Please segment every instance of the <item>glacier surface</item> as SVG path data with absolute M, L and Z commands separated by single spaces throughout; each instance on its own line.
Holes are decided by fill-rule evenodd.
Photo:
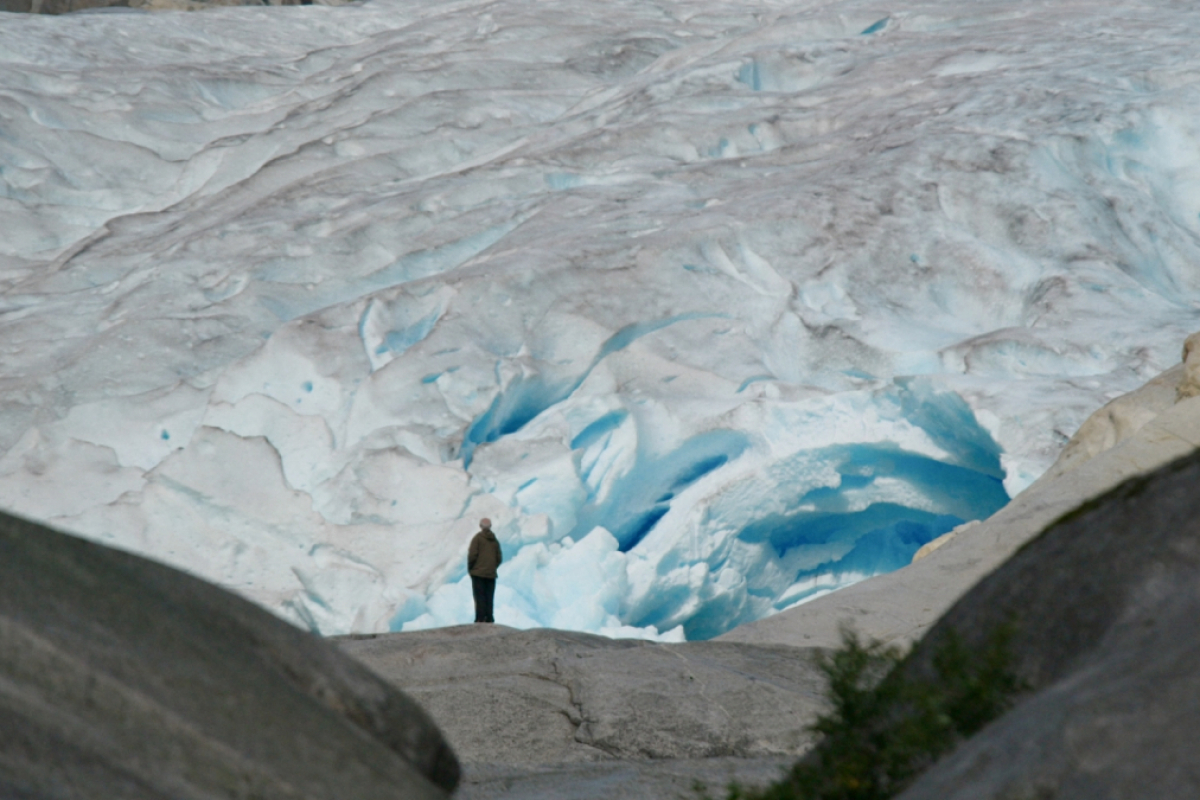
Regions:
M 471 620 L 463 554 L 478 517 L 491 516 L 507 555 L 497 594 L 497 621 L 654 638 L 705 638 L 906 562 L 920 545 L 960 523 L 989 515 L 1039 475 L 1090 411 L 1175 362 L 1184 336 L 1200 326 L 1200 10 L 1188 2 L 917 0 L 899 7 L 870 0 L 373 0 L 344 7 L 224 8 L 194 13 L 82 13 L 58 18 L 0 15 L 0 507 L 191 570 L 323 634 L 421 628 Z

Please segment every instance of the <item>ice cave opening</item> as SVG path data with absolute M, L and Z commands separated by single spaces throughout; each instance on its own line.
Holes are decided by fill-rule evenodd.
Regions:
M 595 630 L 615 635 L 706 639 L 852 583 L 906 565 L 920 547 L 965 522 L 987 517 L 1007 503 L 1000 447 L 957 393 L 936 390 L 927 380 L 901 380 L 885 391 L 838 395 L 791 415 L 777 414 L 757 434 L 722 428 L 691 435 L 665 452 L 653 453 L 645 442 L 660 432 L 642 427 L 637 405 L 585 415 L 561 446 L 570 456 L 534 469 L 533 477 L 515 477 L 513 464 L 498 459 L 507 439 L 520 465 L 528 461 L 529 439 L 544 435 L 558 404 L 570 404 L 570 391 L 530 404 L 530 386 L 543 386 L 537 379 L 520 378 L 493 402 L 484 417 L 497 433 L 480 442 L 474 467 L 478 475 L 517 482 L 510 495 L 518 514 L 548 516 L 548 531 L 524 541 L 517 522 L 499 534 L 510 555 L 500 571 L 496 621 L 520 627 L 539 625 Z M 465 615 L 470 594 L 465 568 L 460 568 L 427 598 L 410 599 L 390 622 L 393 630 L 410 630 L 446 624 Z M 844 444 L 848 428 L 857 426 L 867 442 Z M 822 429 L 832 443 L 811 447 Z M 500 417 L 521 422 L 508 428 L 493 423 Z M 564 484 L 564 463 L 574 472 Z

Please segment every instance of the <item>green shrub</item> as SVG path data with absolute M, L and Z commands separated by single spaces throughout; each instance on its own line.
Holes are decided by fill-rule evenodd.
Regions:
M 798 762 L 782 781 L 758 791 L 731 786 L 727 800 L 881 800 L 899 794 L 940 757 L 1009 708 L 1018 693 L 1027 687 L 1013 671 L 1010 647 L 1014 627 L 1007 625 L 995 629 L 980 649 L 970 649 L 954 631 L 947 632 L 935 649 L 931 660 L 936 680 L 913 678 L 909 670 L 898 668 L 903 659 L 899 650 L 876 642 L 864 643 L 851 631 L 842 630 L 843 647 L 817 662 L 828 681 L 829 712 L 818 717 L 809 728 L 823 736 L 812 752 Z

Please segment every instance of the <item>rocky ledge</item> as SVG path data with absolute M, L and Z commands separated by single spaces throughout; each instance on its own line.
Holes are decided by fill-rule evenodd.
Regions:
M 509 797 L 533 798 L 672 797 L 699 781 L 719 788 L 733 780 L 745 783 L 767 783 L 812 744 L 806 727 L 823 705 L 823 683 L 810 648 L 706 642 L 663 644 L 544 629 L 523 631 L 492 625 L 473 625 L 419 632 L 339 639 L 342 648 L 421 703 L 437 721 L 466 768 L 460 798 Z

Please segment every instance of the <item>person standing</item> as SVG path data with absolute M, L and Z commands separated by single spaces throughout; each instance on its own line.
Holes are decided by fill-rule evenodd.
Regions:
M 480 519 L 480 530 L 471 540 L 468 552 L 468 571 L 471 577 L 475 608 L 475 623 L 493 623 L 493 601 L 498 567 L 502 562 L 502 553 L 500 545 L 495 535 L 492 531 L 490 518 Z

